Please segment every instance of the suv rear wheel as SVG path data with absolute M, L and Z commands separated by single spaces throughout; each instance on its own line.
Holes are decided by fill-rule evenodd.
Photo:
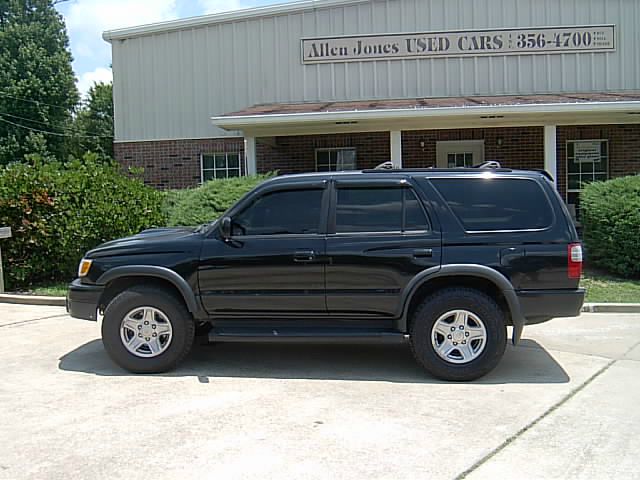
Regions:
M 441 290 L 426 298 L 413 314 L 410 333 L 412 350 L 417 361 L 432 375 L 443 380 L 460 381 L 474 380 L 488 373 L 498 364 L 504 353 L 506 345 L 506 330 L 504 313 L 498 304 L 492 298 L 480 291 L 468 288 L 450 288 Z
M 193 344 L 195 328 L 194 321 L 181 300 L 172 293 L 161 288 L 140 286 L 135 286 L 117 295 L 106 307 L 102 327 L 102 338 L 106 351 L 115 363 L 132 373 L 160 373 L 174 368 L 189 352 Z

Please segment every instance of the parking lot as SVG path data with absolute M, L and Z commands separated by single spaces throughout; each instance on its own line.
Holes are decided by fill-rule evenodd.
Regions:
M 471 384 L 444 383 L 430 378 L 416 366 L 406 346 L 265 345 L 245 344 L 198 345 L 181 369 L 164 375 L 134 376 L 114 366 L 104 352 L 96 323 L 70 319 L 60 307 L 0 305 L 0 479 L 110 478 L 260 478 L 351 479 L 374 478 L 404 479 L 501 478 L 627 478 L 640 476 L 636 453 L 640 450 L 640 314 L 583 314 L 580 318 L 561 319 L 525 329 L 524 340 L 519 347 L 509 346 L 501 364 L 491 375 Z

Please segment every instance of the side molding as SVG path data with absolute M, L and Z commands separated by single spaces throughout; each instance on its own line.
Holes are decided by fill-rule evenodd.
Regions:
M 135 276 L 159 278 L 170 282 L 179 290 L 190 312 L 196 314 L 201 311 L 193 291 L 184 278 L 169 268 L 160 266 L 140 265 L 131 265 L 112 268 L 100 276 L 97 281 L 97 284 L 104 285 L 118 278 Z
M 499 288 L 506 299 L 513 323 L 513 334 L 512 341 L 514 345 L 519 341 L 525 324 L 525 320 L 522 314 L 517 296 L 510 281 L 503 275 L 497 271 L 489 267 L 483 265 L 469 264 L 450 264 L 437 267 L 433 267 L 425 270 L 412 279 L 405 289 L 401 303 L 403 310 L 400 316 L 398 328 L 403 332 L 407 332 L 408 322 L 408 307 L 414 294 L 415 294 L 419 287 L 436 278 L 462 276 L 472 276 L 482 278 L 491 282 Z

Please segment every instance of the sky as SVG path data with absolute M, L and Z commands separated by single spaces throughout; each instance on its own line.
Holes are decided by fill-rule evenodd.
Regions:
M 68 0 L 57 5 L 58 11 L 64 16 L 70 41 L 70 45 L 74 60 L 73 66 L 78 80 L 78 87 L 83 96 L 95 82 L 108 82 L 112 81 L 110 44 L 102 40 L 102 32 L 106 30 L 145 24 L 174 19 L 280 3 L 287 3 L 287 0 Z

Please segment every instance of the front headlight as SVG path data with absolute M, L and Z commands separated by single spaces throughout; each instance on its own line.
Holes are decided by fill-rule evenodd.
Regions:
M 86 259 L 82 259 L 79 266 L 78 271 L 78 277 L 83 277 L 87 275 L 89 271 L 92 264 L 92 260 Z

